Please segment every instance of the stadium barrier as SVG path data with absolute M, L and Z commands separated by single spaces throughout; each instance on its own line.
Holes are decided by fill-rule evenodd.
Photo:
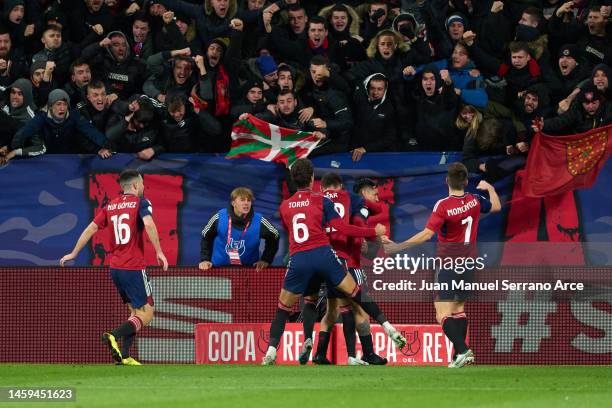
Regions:
M 196 325 L 195 342 L 196 364 L 256 364 L 262 361 L 268 347 L 268 338 L 270 323 L 205 323 Z M 406 325 L 400 324 L 395 326 L 406 337 L 408 344 L 399 351 L 380 325 L 371 325 L 374 351 L 379 355 L 388 359 L 388 365 L 446 365 L 451 362 L 453 351 L 452 343 L 444 334 L 440 325 Z M 299 355 L 304 342 L 304 333 L 301 323 L 288 323 L 278 348 L 276 364 L 287 365 L 297 365 Z M 346 365 L 348 361 L 347 351 L 342 326 L 338 324 L 332 329 L 327 357 L 335 365 Z M 315 351 L 318 343 L 318 325 L 316 323 L 312 338 Z M 356 356 L 361 357 L 363 352 L 357 335 Z
M 113 286 L 108 269 L 99 267 L 70 268 L 48 267 L 7 267 L 0 269 L 0 361 L 28 363 L 109 363 L 111 358 L 99 339 L 102 332 L 117 326 L 129 316 Z M 480 364 L 612 364 L 612 305 L 611 286 L 591 282 L 585 290 L 577 294 L 549 291 L 531 292 L 519 291 L 505 292 L 495 299 L 469 302 L 466 309 L 470 322 L 471 345 Z M 198 323 L 259 323 L 272 321 L 285 269 L 271 268 L 258 272 L 251 268 L 215 268 L 205 273 L 194 268 L 172 268 L 165 272 L 157 268 L 148 270 L 154 289 L 156 315 L 151 325 L 138 334 L 133 355 L 146 363 L 195 363 L 195 347 L 194 334 Z M 382 298 L 379 303 L 391 322 L 398 324 L 435 325 L 435 315 L 431 302 L 418 298 L 414 301 Z M 611 276 L 612 268 L 581 268 L 565 268 L 557 273 L 568 279 L 590 275 Z M 486 273 L 511 272 L 516 276 L 530 276 L 537 272 L 533 267 L 489 269 Z

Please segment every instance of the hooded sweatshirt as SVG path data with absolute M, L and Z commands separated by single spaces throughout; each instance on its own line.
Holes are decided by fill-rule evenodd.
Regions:
M 125 59 L 119 62 L 112 52 L 110 46 L 103 48 L 97 42 L 89 45 L 82 51 L 82 57 L 89 62 L 93 71 L 91 76 L 102 78 L 105 83 L 106 87 L 108 93 L 115 93 L 122 99 L 126 99 L 130 96 L 141 91 L 144 80 L 145 72 L 145 65 L 139 61 L 135 61 L 132 57 L 130 47 L 126 37 L 121 31 L 113 31 L 108 33 L 107 38 L 117 35 L 122 36 L 126 41 L 127 46 Z
M 29 80 L 21 78 L 12 83 L 5 91 L 7 104 L 3 108 L 4 112 L 6 113 L 23 124 L 34 117 L 37 109 L 33 102 L 32 85 Z M 10 89 L 15 88 L 21 90 L 24 98 L 24 103 L 19 107 L 13 109 L 10 105 Z

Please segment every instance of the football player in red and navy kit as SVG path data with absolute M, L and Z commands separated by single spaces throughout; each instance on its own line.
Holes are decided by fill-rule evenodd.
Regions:
M 488 191 L 489 200 L 479 195 L 465 192 L 464 190 L 468 183 L 468 170 L 462 163 L 455 162 L 449 165 L 446 180 L 449 190 L 449 196 L 436 203 L 425 229 L 400 244 L 390 243 L 385 244 L 386 253 L 392 253 L 413 247 L 429 240 L 438 232 L 437 257 L 441 259 L 477 258 L 476 238 L 480 213 L 497 212 L 501 210 L 500 200 L 493 186 L 482 180 L 476 189 Z M 472 282 L 474 270 L 466 267 L 456 271 L 442 268 L 436 272 L 436 282 L 445 283 L 449 289 L 440 291 L 434 303 L 437 321 L 441 324 L 444 332 L 454 345 L 456 355 L 453 361 L 449 364 L 449 368 L 459 368 L 474 362 L 474 355 L 466 343 L 468 320 L 463 308 L 469 293 L 463 290 L 452 290 L 453 282 Z
M 111 352 L 113 358 L 118 364 L 131 365 L 141 365 L 128 354 L 137 332 L 149 323 L 153 317 L 153 300 L 150 282 L 145 271 L 143 228 L 145 230 L 156 252 L 157 260 L 167 271 L 168 263 L 160 245 L 157 230 L 153 220 L 151 203 L 143 197 L 144 185 L 142 176 L 135 170 L 124 170 L 118 181 L 124 193 L 104 206 L 80 236 L 72 252 L 64 256 L 60 261 L 60 265 L 64 266 L 66 262 L 75 259 L 80 251 L 99 229 L 109 227 L 113 229 L 114 235 L 111 239 L 110 260 L 110 269 L 113 281 L 123 301 L 129 307 L 130 315 L 127 321 L 117 328 L 102 335 L 102 339 Z M 120 349 L 117 340 L 124 338 Z
M 332 202 L 321 194 L 311 190 L 314 179 L 314 170 L 311 162 L 307 159 L 297 159 L 291 167 L 291 175 L 298 191 L 289 198 L 281 203 L 280 210 L 281 219 L 288 232 L 290 244 L 290 259 L 279 298 L 278 308 L 270 328 L 269 346 L 262 364 L 267 365 L 275 364 L 276 356 L 276 349 L 284 332 L 285 324 L 294 305 L 305 291 L 311 279 L 317 275 L 346 294 L 382 325 L 391 339 L 401 348 L 406 344 L 406 340 L 400 334 L 387 320 L 376 304 L 367 294 L 363 293 L 330 246 L 330 242 L 325 230 L 327 225 L 346 235 L 371 237 L 384 235 L 387 229 L 379 224 L 374 228 L 361 228 L 349 225 L 343 222 L 336 211 Z
M 342 292 L 332 287 L 327 282 L 327 309 L 325 315 L 321 321 L 317 351 L 312 359 L 314 364 L 331 364 L 326 357 L 330 336 L 330 332 L 338 317 L 337 308 L 339 308 L 342 317 L 343 329 L 348 355 L 348 365 L 366 365 L 371 364 L 384 365 L 387 361 L 374 353 L 373 346 L 369 349 L 368 344 L 372 344 L 368 314 L 359 306 L 346 297 Z M 328 173 L 321 178 L 321 187 L 325 196 L 331 200 L 340 217 L 344 222 L 361 227 L 367 226 L 366 220 L 369 212 L 363 197 L 350 193 L 343 189 L 342 177 L 335 173 Z M 341 260 L 345 262 L 349 273 L 361 288 L 365 288 L 365 276 L 360 268 L 361 246 L 363 238 L 349 237 L 328 226 L 327 231 L 330 237 L 331 246 Z M 312 347 L 311 329 L 314 325 L 316 314 L 315 305 L 318 299 L 319 286 L 316 281 L 307 290 L 304 300 L 304 309 L 313 308 L 313 313 L 303 313 L 304 321 L 305 340 L 303 349 L 300 355 L 300 364 L 306 364 Z M 356 339 L 354 334 L 358 323 L 360 338 L 363 332 L 367 331 L 368 339 L 362 340 L 364 353 L 362 358 L 356 358 Z M 354 257 L 356 252 L 352 245 L 359 245 L 356 261 Z M 312 316 L 312 321 L 307 325 L 307 316 Z

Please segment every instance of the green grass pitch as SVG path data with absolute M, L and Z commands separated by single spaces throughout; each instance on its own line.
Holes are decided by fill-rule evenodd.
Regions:
M 601 366 L 475 366 L 455 370 L 442 367 L 418 367 L 274 366 L 270 367 L 227 365 L 149 365 L 137 367 L 102 365 L 0 365 L 0 387 L 75 387 L 77 401 L 70 403 L 0 403 L 2 407 L 105 407 L 121 408 L 130 407 L 164 408 L 199 407 L 335 407 L 340 406 L 363 407 L 522 407 L 612 407 L 612 368 Z

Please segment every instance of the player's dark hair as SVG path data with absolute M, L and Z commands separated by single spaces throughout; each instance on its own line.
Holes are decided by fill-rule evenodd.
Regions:
M 321 185 L 323 189 L 327 189 L 331 187 L 341 187 L 342 185 L 342 180 L 341 176 L 336 173 L 335 173 L 329 172 L 331 173 L 327 173 L 322 177 L 321 181 Z
M 369 178 L 360 178 L 355 184 L 353 188 L 354 193 L 357 194 L 361 194 L 361 191 L 366 188 L 373 188 L 377 187 L 377 185 L 375 181 Z
M 298 189 L 305 188 L 309 187 L 314 173 L 314 169 L 311 161 L 307 159 L 297 159 L 291 167 L 290 173 L 292 178 Z
M 136 179 L 140 177 L 141 177 L 141 175 L 137 170 L 131 169 L 127 169 L 122 171 L 119 177 L 119 183 L 122 188 L 125 188 L 126 185 L 128 185 Z
M 459 162 L 453 162 L 448 167 L 447 178 L 447 182 L 450 188 L 454 190 L 462 190 L 466 187 L 468 179 L 468 171 L 466 167 L 463 163 Z

